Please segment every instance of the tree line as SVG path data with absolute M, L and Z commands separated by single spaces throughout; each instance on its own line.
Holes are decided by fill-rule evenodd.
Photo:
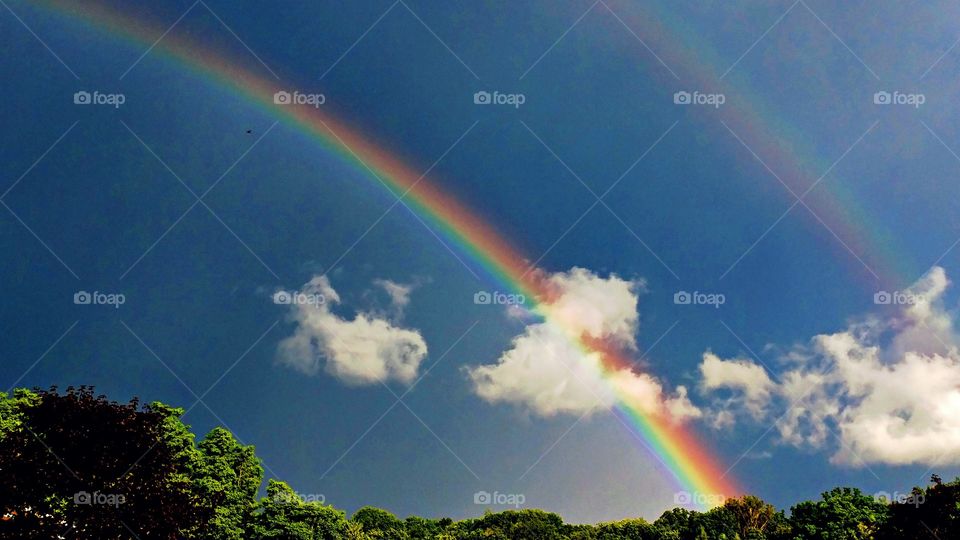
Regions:
M 846 486 L 823 493 L 819 500 L 798 502 L 785 512 L 751 495 L 731 499 L 705 513 L 674 507 L 652 522 L 640 518 L 590 525 L 565 523 L 559 515 L 535 509 L 503 511 L 457 521 L 448 518 L 432 519 L 414 516 L 401 519 L 382 509 L 367 506 L 349 516 L 323 501 L 306 500 L 285 483 L 271 478 L 261 496 L 264 470 L 252 447 L 240 444 L 226 428 L 215 428 L 199 440 L 181 420 L 184 410 L 159 403 L 116 403 L 86 387 L 68 388 L 62 392 L 55 387 L 48 390 L 18 389 L 0 398 L 0 539 L 48 539 L 355 540 L 764 540 L 944 540 L 960 537 L 960 478 L 947 483 L 934 474 L 928 486 L 915 487 L 909 496 L 883 501 Z

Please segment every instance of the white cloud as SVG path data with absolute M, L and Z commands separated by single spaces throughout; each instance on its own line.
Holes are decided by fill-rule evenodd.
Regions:
M 296 300 L 291 304 L 290 318 L 298 325 L 292 335 L 282 340 L 278 347 L 278 361 L 311 376 L 322 370 L 348 384 L 361 385 L 392 380 L 410 384 L 416 377 L 421 363 L 427 353 L 427 345 L 418 331 L 396 327 L 393 323 L 372 313 L 357 313 L 353 319 L 342 318 L 331 311 L 331 306 L 342 303 L 340 298 L 325 276 L 316 276 L 291 296 Z M 297 298 L 322 298 L 323 302 L 297 302 Z M 396 297 L 406 301 L 408 292 L 398 291 Z
M 398 318 L 402 316 L 404 310 L 409 303 L 413 286 L 397 283 L 388 279 L 375 279 L 374 284 L 382 288 L 389 296 L 396 315 Z
M 638 325 L 638 295 L 643 286 L 643 282 L 626 280 L 613 275 L 603 278 L 583 268 L 574 268 L 567 272 L 547 276 L 544 281 L 549 291 L 549 298 L 539 299 L 548 306 L 550 320 L 527 325 L 523 333 L 513 339 L 511 347 L 500 356 L 497 363 L 475 367 L 467 370 L 475 391 L 485 401 L 518 404 L 541 416 L 589 414 L 612 407 L 616 402 L 624 400 L 648 413 L 670 415 L 676 419 L 700 415 L 700 411 L 690 403 L 685 387 L 678 387 L 675 393 L 669 394 L 660 381 L 649 374 L 639 373 L 625 367 L 610 369 L 603 366 L 601 353 L 583 348 L 580 344 L 582 338 L 627 351 L 636 351 L 635 333 Z
M 918 300 L 887 320 L 872 318 L 850 324 L 845 331 L 813 337 L 809 346 L 795 350 L 786 358 L 787 370 L 767 393 L 741 383 L 752 377 L 761 380 L 762 367 L 745 360 L 726 361 L 703 358 L 704 388 L 710 390 L 707 379 L 727 381 L 726 385 L 714 386 L 740 390 L 746 406 L 764 407 L 770 420 L 784 415 L 776 425 L 782 442 L 798 446 L 833 449 L 832 462 L 852 466 L 879 463 L 898 465 L 918 464 L 941 465 L 960 463 L 960 351 L 951 313 L 943 308 L 942 296 L 949 283 L 943 268 L 935 267 L 907 291 Z M 724 380 L 715 373 L 718 364 L 731 369 Z
M 722 389 L 732 390 L 742 396 L 742 400 L 734 400 L 744 406 L 755 417 L 761 417 L 768 402 L 774 385 L 764 368 L 746 359 L 739 359 L 723 360 L 711 352 L 705 352 L 700 367 L 702 379 L 702 388 L 707 391 Z M 730 420 L 729 415 L 720 419 L 720 425 Z

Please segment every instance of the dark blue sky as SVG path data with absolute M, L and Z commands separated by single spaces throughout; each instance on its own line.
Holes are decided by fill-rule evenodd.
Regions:
M 934 320 L 874 302 L 874 292 L 905 290 L 935 265 L 956 276 L 960 161 L 956 108 L 958 8 L 946 1 L 913 6 L 818 2 L 635 3 L 631 2 L 365 2 L 274 5 L 213 0 L 195 5 L 172 30 L 256 73 L 327 97 L 323 106 L 420 172 L 435 164 L 429 179 L 464 201 L 549 274 L 584 268 L 599 279 L 634 279 L 639 324 L 631 329 L 643 367 L 670 393 L 683 385 L 702 416 L 687 421 L 745 489 L 782 506 L 843 483 L 869 491 L 905 491 L 933 470 L 956 475 L 960 429 L 911 398 L 885 412 L 882 382 L 862 393 L 847 379 L 822 388 L 827 395 L 843 387 L 841 411 L 816 422 L 829 427 L 825 440 L 798 442 L 771 425 L 792 404 L 788 390 L 776 391 L 756 417 L 740 410 L 734 423 L 714 428 L 722 414 L 751 404 L 730 380 L 711 389 L 700 366 L 704 352 L 766 365 L 771 378 L 814 365 L 816 335 L 842 333 L 878 319 L 883 364 L 892 370 L 912 352 L 954 361 L 955 290 L 936 295 Z M 13 1 L 0 14 L 3 131 L 0 140 L 2 278 L 0 379 L 5 387 L 91 384 L 117 400 L 133 396 L 191 407 L 184 419 L 200 434 L 222 423 L 262 456 L 268 473 L 350 511 L 369 503 L 401 514 L 475 516 L 474 492 L 524 493 L 527 505 L 557 511 L 576 522 L 640 515 L 651 519 L 673 504 L 675 487 L 632 434 L 608 412 L 541 414 L 520 398 L 493 402 L 477 394 L 470 368 L 496 363 L 529 322 L 472 301 L 474 292 L 494 288 L 463 267 L 459 246 L 443 244 L 401 205 L 385 214 L 395 198 L 366 173 L 271 115 L 156 51 L 51 10 Z M 277 289 L 294 290 L 325 272 L 341 303 L 328 303 L 330 320 L 350 321 L 358 313 L 419 334 L 428 349 L 417 374 L 436 364 L 400 403 L 380 384 L 354 384 L 332 374 L 325 356 L 312 375 L 279 360 L 278 345 L 304 324 L 270 299 Z M 785 181 L 813 188 L 806 203 L 784 214 L 796 200 L 722 123 L 729 110 L 758 110 L 772 141 L 743 140 L 750 149 L 781 149 L 810 174 Z M 860 420 L 899 414 L 921 419 L 891 431 L 893 444 L 912 433 L 943 441 L 944 457 L 907 459 L 859 437 Z M 118 11 L 166 29 L 192 5 L 172 1 Z M 713 92 L 724 84 L 738 91 L 721 108 L 673 103 L 677 91 Z M 82 90 L 124 94 L 122 107 L 75 105 L 72 95 Z M 838 188 L 850 197 L 840 203 L 852 229 L 817 220 Z M 124 294 L 123 306 L 76 305 L 73 294 L 82 290 Z M 722 307 L 674 304 L 680 290 L 723 293 Z M 474 104 L 475 91 L 524 94 L 521 107 Z M 413 285 L 402 318 L 377 280 Z M 924 95 L 923 106 L 873 103 L 879 91 Z M 704 74 L 731 66 L 728 83 L 699 89 Z M 903 334 L 896 321 L 920 325 L 942 323 L 932 335 Z M 869 464 L 830 461 L 849 446 Z M 387 384 L 400 396 L 410 383 L 398 377 Z M 198 195 L 215 185 L 199 205 L 178 177 Z M 956 407 L 948 387 L 937 403 Z M 589 207 L 616 181 L 603 206 Z M 915 343 L 938 340 L 937 351 Z

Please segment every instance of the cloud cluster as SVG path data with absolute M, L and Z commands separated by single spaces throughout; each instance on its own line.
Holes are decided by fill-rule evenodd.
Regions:
M 670 394 L 656 377 L 624 367 L 611 370 L 603 366 L 601 353 L 581 346 L 583 340 L 630 353 L 637 350 L 635 338 L 639 320 L 637 308 L 642 282 L 622 279 L 615 275 L 603 278 L 585 269 L 576 268 L 544 277 L 548 297 L 540 300 L 548 306 L 549 320 L 528 324 L 495 363 L 469 368 L 468 373 L 476 394 L 486 401 L 517 404 L 540 416 L 563 414 L 584 415 L 607 409 L 619 401 L 625 401 L 649 414 L 669 415 L 678 419 L 700 415 L 700 411 L 691 404 L 683 387 Z
M 341 303 L 339 295 L 331 286 L 326 276 L 317 276 L 303 286 L 300 291 L 288 293 L 288 298 L 292 298 L 289 317 L 297 324 L 294 333 L 280 342 L 278 348 L 278 361 L 306 374 L 314 375 L 322 369 L 343 382 L 353 385 L 364 385 L 393 380 L 409 385 L 416 377 L 421 363 L 427 354 L 427 345 L 418 331 L 396 327 L 395 323 L 377 314 L 360 312 L 351 320 L 332 313 L 331 307 Z M 399 313 L 408 301 L 409 287 L 385 281 L 379 283 L 392 297 L 395 310 Z
M 815 336 L 809 344 L 784 355 L 785 370 L 775 383 L 763 367 L 747 359 L 723 360 L 707 352 L 701 365 L 702 389 L 711 394 L 722 388 L 732 392 L 732 397 L 718 402 L 714 423 L 724 423 L 743 412 L 755 418 L 774 421 L 782 443 L 819 448 L 832 447 L 832 463 L 855 466 L 878 463 L 901 465 L 914 464 L 944 465 L 960 463 L 960 349 L 950 313 L 943 306 L 942 297 L 949 284 L 944 269 L 936 267 L 905 292 L 913 303 L 887 319 L 870 318 L 852 323 L 844 331 Z

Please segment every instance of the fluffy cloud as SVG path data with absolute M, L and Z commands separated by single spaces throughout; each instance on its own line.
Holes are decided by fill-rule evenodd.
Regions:
M 683 386 L 670 395 L 657 378 L 625 367 L 604 373 L 601 353 L 584 349 L 577 338 L 625 351 L 636 351 L 635 333 L 638 325 L 638 295 L 643 286 L 642 282 L 622 279 L 614 275 L 604 278 L 582 268 L 574 268 L 568 272 L 549 275 L 544 278 L 549 297 L 540 300 L 549 306 L 550 320 L 527 325 L 522 334 L 514 338 L 509 349 L 503 353 L 495 364 L 483 365 L 467 370 L 475 391 L 485 401 L 518 404 L 541 416 L 561 414 L 589 414 L 609 408 L 619 401 L 625 400 L 646 412 L 682 418 L 700 415 L 700 411 L 691 404 Z
M 710 352 L 705 352 L 700 367 L 700 371 L 702 378 L 702 388 L 706 391 L 712 391 L 720 389 L 728 389 L 736 394 L 727 404 L 738 404 L 744 406 L 754 418 L 763 417 L 765 407 L 769 401 L 774 384 L 764 368 L 747 359 L 738 359 L 724 360 Z M 718 421 L 719 427 L 730 422 L 731 418 L 728 414 L 719 416 Z
M 813 337 L 810 344 L 785 355 L 786 369 L 776 384 L 769 381 L 763 368 L 747 360 L 722 360 L 707 354 L 701 367 L 706 392 L 722 387 L 739 392 L 742 404 L 753 414 L 764 410 L 768 419 L 780 418 L 776 425 L 782 443 L 820 448 L 833 444 L 833 463 L 856 466 L 873 463 L 946 465 L 960 463 L 960 351 L 950 312 L 943 308 L 942 297 L 949 283 L 943 268 L 936 267 L 909 289 L 904 297 L 913 302 L 888 319 L 871 318 L 850 324 L 845 331 Z
M 317 276 L 303 286 L 300 291 L 287 293 L 292 299 L 290 317 L 297 325 L 292 335 L 282 340 L 278 347 L 278 361 L 311 376 L 322 370 L 348 384 L 362 385 L 391 380 L 409 384 L 416 378 L 420 364 L 427 354 L 427 344 L 417 331 L 396 327 L 394 323 L 371 313 L 357 313 L 353 319 L 346 319 L 332 312 L 330 307 L 341 303 L 340 298 L 325 276 Z M 395 307 L 400 308 L 407 302 L 409 290 L 385 281 L 396 288 L 387 289 L 394 301 Z

